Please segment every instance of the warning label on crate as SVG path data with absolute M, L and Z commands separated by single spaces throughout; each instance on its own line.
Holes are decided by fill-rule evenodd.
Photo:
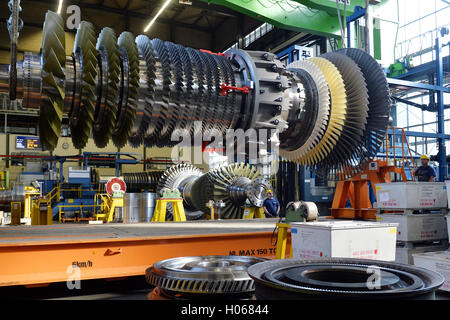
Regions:
M 419 201 L 419 206 L 427 207 L 428 206 L 434 207 L 436 203 L 436 199 L 434 198 L 421 198 Z
M 363 250 L 356 250 L 352 252 L 352 258 L 365 259 L 375 259 L 378 254 L 378 249 L 367 249 Z
M 381 206 L 384 207 L 399 207 L 399 204 L 397 200 L 391 199 L 393 200 L 385 201 L 381 201 Z
M 421 238 L 424 239 L 429 239 L 429 238 L 433 239 L 435 238 L 437 234 L 437 230 L 432 230 L 428 231 L 421 231 Z
M 439 193 L 437 188 L 433 185 L 423 185 L 425 186 L 421 186 L 419 194 L 419 206 L 424 207 L 434 207 L 436 206 L 437 196 Z
M 296 255 L 294 256 L 297 258 L 320 258 L 325 257 L 324 252 L 316 250 L 304 249 L 300 249 L 295 251 Z

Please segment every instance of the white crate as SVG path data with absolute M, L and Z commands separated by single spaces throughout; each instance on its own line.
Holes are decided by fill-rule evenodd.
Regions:
M 3 225 L 10 225 L 11 223 L 11 216 L 7 216 L 0 219 L 0 224 Z M 31 225 L 31 218 L 21 218 L 20 220 L 21 224 L 30 225 Z
M 445 183 L 447 198 L 448 208 L 450 208 L 450 180 L 446 180 Z
M 291 232 L 293 256 L 295 258 L 306 259 L 326 257 L 358 258 L 367 259 L 391 261 L 395 261 L 397 224 L 393 223 L 385 223 L 358 221 L 329 220 L 329 221 L 291 223 Z
M 385 213 L 376 215 L 377 221 L 385 223 L 398 223 L 397 234 L 397 240 L 400 241 L 410 242 L 429 241 L 435 241 L 437 240 L 448 239 L 448 234 L 445 221 L 445 216 L 442 214 L 409 214 Z
M 447 194 L 445 184 L 440 182 L 396 182 L 394 183 L 381 183 L 375 185 L 377 202 L 377 208 L 386 209 L 426 209 L 447 208 Z
M 432 252 L 416 254 L 413 254 L 414 264 L 416 266 L 440 273 L 445 279 L 444 284 L 438 289 L 441 290 L 450 292 L 450 251 L 441 251 L 439 252 Z
M 447 233 L 450 234 L 450 215 L 448 215 L 444 218 L 446 218 L 447 224 Z M 450 243 L 450 238 L 449 241 Z
M 449 247 L 447 243 L 443 244 L 422 245 L 417 246 L 402 242 L 403 243 L 397 243 L 396 253 L 396 257 L 395 261 L 399 263 L 408 264 L 414 264 L 413 255 L 414 254 L 429 252 L 433 252 L 444 251 Z

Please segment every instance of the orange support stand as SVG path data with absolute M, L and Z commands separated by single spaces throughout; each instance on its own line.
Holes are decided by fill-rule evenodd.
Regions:
M 332 205 L 331 211 L 333 218 L 350 219 L 362 219 L 367 220 L 376 219 L 377 209 L 372 208 L 368 191 L 368 183 L 372 183 L 372 188 L 376 196 L 376 191 L 375 184 L 391 182 L 390 173 L 396 173 L 401 174 L 403 182 L 407 180 L 404 168 L 401 168 L 389 165 L 384 161 L 378 160 L 369 163 L 368 168 L 350 179 L 338 181 Z M 352 208 L 346 208 L 347 198 L 350 202 Z
M 376 215 L 377 209 L 373 209 L 369 198 L 368 187 L 368 183 L 371 183 L 375 193 L 376 192 L 374 184 L 379 183 L 391 182 L 389 174 L 391 172 L 402 174 L 402 178 L 406 180 L 405 171 L 398 167 L 390 166 L 384 161 L 379 160 L 369 163 L 368 168 L 350 179 L 338 181 L 332 205 L 331 211 L 333 218 L 350 219 L 366 219 L 364 220 L 376 219 Z M 346 208 L 347 198 L 350 202 L 352 208 Z
M 403 181 L 407 181 L 405 170 L 406 165 L 412 170 L 414 169 L 414 162 L 407 138 L 404 129 L 395 127 L 387 128 L 384 144 L 386 155 L 386 160 L 375 160 L 368 163 L 362 172 L 349 179 L 345 179 L 341 176 L 337 184 L 331 210 L 332 218 L 351 219 L 360 219 L 369 220 L 376 219 L 377 209 L 372 208 L 368 191 L 368 183 L 372 183 L 372 188 L 376 196 L 376 191 L 375 184 L 391 182 L 390 174 L 395 173 L 400 174 Z M 346 208 L 347 198 L 350 202 L 352 208 Z M 396 146 L 397 140 L 400 140 L 400 146 Z M 401 150 L 401 157 L 396 153 Z

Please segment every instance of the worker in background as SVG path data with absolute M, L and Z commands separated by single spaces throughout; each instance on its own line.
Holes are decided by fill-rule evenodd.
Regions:
M 280 209 L 280 204 L 276 198 L 274 196 L 272 190 L 267 190 L 266 194 L 268 195 L 263 204 L 263 207 L 266 218 L 277 217 L 279 213 Z
M 416 179 L 420 182 L 434 182 L 435 176 L 436 178 L 436 173 L 434 169 L 430 166 L 429 165 L 430 157 L 426 155 L 422 155 L 420 159 L 421 159 L 421 166 L 416 169 L 415 174 Z

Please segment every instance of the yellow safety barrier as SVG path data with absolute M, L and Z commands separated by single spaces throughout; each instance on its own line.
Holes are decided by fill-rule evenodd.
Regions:
M 276 252 L 276 259 L 285 259 L 286 257 L 286 249 L 288 238 L 288 231 L 290 227 L 290 225 L 285 223 L 277 223 L 278 231 L 277 241 Z M 292 245 L 291 245 L 289 258 L 293 257 L 292 249 Z
M 186 221 L 186 218 L 183 205 L 183 198 L 173 199 L 166 199 L 162 198 L 156 200 L 156 204 L 153 217 L 152 216 L 151 222 L 166 222 L 166 215 L 167 203 L 171 203 L 173 208 L 173 221 L 181 222 L 182 221 Z
M 64 208 L 80 208 L 80 210 L 74 212 L 78 212 L 82 213 L 83 212 L 83 208 L 94 208 L 98 206 L 99 205 L 60 205 L 59 207 L 58 205 L 59 221 L 59 222 L 72 221 L 76 221 L 76 219 L 74 218 L 62 218 L 62 213 L 66 212 L 65 211 Z

